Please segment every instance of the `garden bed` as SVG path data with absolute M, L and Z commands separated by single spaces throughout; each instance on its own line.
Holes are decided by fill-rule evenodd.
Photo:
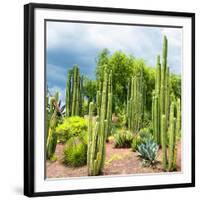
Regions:
M 138 156 L 138 152 L 134 152 L 129 148 L 114 148 L 112 143 L 107 143 L 106 146 L 106 157 L 103 175 L 115 175 L 149 173 L 158 173 L 163 171 L 162 168 L 161 162 L 162 156 L 161 150 L 159 150 L 158 155 L 158 159 L 157 157 L 158 163 L 153 167 L 144 167 L 142 166 L 142 162 L 139 158 Z M 57 157 L 57 161 L 53 162 L 49 161 L 46 162 L 46 174 L 47 178 L 57 178 L 72 177 L 76 177 L 87 176 L 87 166 L 77 167 L 75 168 L 64 165 L 62 161 L 63 151 L 64 145 L 62 144 L 58 144 L 56 148 L 56 150 L 55 154 Z M 177 146 L 177 171 L 181 171 L 181 146 L 180 141 Z

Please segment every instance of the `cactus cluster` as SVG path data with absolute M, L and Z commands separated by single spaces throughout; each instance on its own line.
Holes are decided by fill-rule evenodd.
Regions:
M 93 176 L 101 174 L 103 169 L 105 158 L 105 145 L 107 136 L 110 130 L 112 119 L 112 74 L 110 71 L 109 75 L 107 71 L 105 68 L 104 74 L 104 78 L 102 86 L 102 90 L 97 91 L 97 110 L 98 116 L 97 114 L 95 121 L 93 116 L 94 108 L 94 103 L 90 102 L 89 108 L 89 112 L 88 141 L 87 162 L 88 170 L 88 174 L 89 176 Z
M 65 103 L 66 109 L 66 117 L 73 116 L 80 116 L 82 111 L 82 104 L 83 98 L 82 94 L 83 86 L 83 77 L 80 76 L 80 71 L 78 66 L 74 64 L 73 69 L 69 70 L 68 71 L 68 76 L 66 84 L 66 105 Z
M 145 93 L 144 95 L 145 90 L 144 86 L 143 69 L 144 68 L 142 68 L 137 76 L 132 77 L 128 84 L 127 93 L 127 105 L 126 109 L 127 121 L 128 129 L 134 132 L 135 132 L 139 131 L 142 125 L 142 122 L 144 114 L 145 98 L 144 99 Z
M 160 57 L 158 54 L 157 59 L 156 70 L 155 89 L 152 96 L 152 119 L 153 127 L 154 139 L 162 148 L 162 159 L 163 169 L 170 171 L 174 169 L 176 164 L 175 157 L 176 157 L 175 153 L 176 136 L 177 132 L 180 132 L 180 99 L 178 99 L 175 106 L 175 99 L 173 95 L 170 96 L 170 75 L 169 68 L 167 65 L 167 39 L 164 35 L 163 51 L 162 60 L 162 67 L 160 61 Z
M 178 116 L 180 112 L 176 106 L 176 104 L 173 100 L 170 105 L 169 120 L 169 126 L 167 126 L 167 124 L 166 115 L 162 115 L 161 126 L 161 132 L 162 138 L 161 136 L 162 144 L 162 155 L 163 169 L 167 171 L 172 171 L 176 169 L 176 140 L 177 126 L 178 128 L 177 118 L 174 116 Z M 167 151 L 167 145 L 168 147 L 168 154 Z M 177 103 L 179 100 L 178 98 Z
M 158 54 L 157 58 L 156 71 L 155 86 L 155 90 L 153 91 L 152 100 L 152 119 L 154 134 L 154 138 L 157 143 L 161 145 L 162 145 L 162 139 L 161 122 L 163 121 L 162 116 L 162 115 L 166 115 L 164 117 L 166 121 L 164 124 L 167 128 L 169 124 L 169 116 L 170 96 L 170 79 L 169 68 L 167 65 L 167 39 L 165 35 L 164 37 L 163 50 L 162 61 L 162 65 L 161 67 L 160 61 L 160 57 Z
M 57 143 L 57 134 L 55 133 L 55 129 L 57 125 L 58 121 L 58 113 L 60 113 L 59 107 L 58 104 L 59 93 L 57 91 L 55 95 L 55 96 L 50 98 L 50 106 L 49 115 L 48 115 L 45 117 L 50 116 L 45 120 L 48 120 L 49 121 L 45 123 L 49 126 L 46 126 L 47 134 L 46 148 L 47 152 L 46 153 L 47 159 L 51 159 L 55 152 L 56 147 Z M 48 101 L 48 98 L 47 99 Z

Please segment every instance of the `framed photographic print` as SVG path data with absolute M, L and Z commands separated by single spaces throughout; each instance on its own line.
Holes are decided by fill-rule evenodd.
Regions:
M 195 186 L 195 62 L 195 13 L 138 10 L 115 8 L 93 7 L 65 5 L 37 4 L 30 3 L 24 6 L 24 194 L 28 196 L 36 196 L 57 195 L 154 189 L 184 187 L 190 187 Z

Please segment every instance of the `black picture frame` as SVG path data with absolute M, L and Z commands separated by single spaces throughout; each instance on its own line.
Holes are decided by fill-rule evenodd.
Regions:
M 111 192 L 118 192 L 127 191 L 142 190 L 159 189 L 168 188 L 172 188 L 195 187 L 195 13 L 178 12 L 174 12 L 158 11 L 127 9 L 117 8 L 94 7 L 67 5 L 45 4 L 41 4 L 31 3 L 24 6 L 24 195 L 29 197 L 57 195 L 64 195 L 81 194 L 88 193 Z M 110 188 L 88 189 L 81 190 L 44 192 L 35 192 L 34 187 L 34 121 L 34 108 L 35 110 L 34 101 L 34 87 L 35 83 L 34 68 L 34 11 L 36 8 L 51 9 L 66 10 L 71 10 L 92 11 L 101 12 L 116 13 L 143 14 L 155 16 L 178 16 L 187 17 L 191 18 L 192 24 L 191 32 L 192 36 L 192 49 L 191 53 L 192 59 L 191 67 L 192 80 L 191 87 L 192 94 L 191 98 L 192 106 L 191 110 L 192 112 L 192 128 L 191 132 L 192 150 L 192 158 L 191 167 L 192 171 L 191 178 L 191 183 L 172 184 L 164 185 L 151 185 L 124 187 Z

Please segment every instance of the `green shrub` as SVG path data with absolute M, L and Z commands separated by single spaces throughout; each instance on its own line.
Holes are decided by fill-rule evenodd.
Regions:
M 111 128 L 111 135 L 113 135 L 117 133 L 119 129 L 117 123 L 112 123 Z
M 122 113 L 119 113 L 118 116 L 118 121 L 119 127 L 125 127 L 126 123 L 126 115 L 123 111 Z
M 131 147 L 134 152 L 137 151 L 137 137 L 134 137 L 131 144 Z
M 153 139 L 153 130 L 150 128 L 144 128 L 140 130 L 138 136 L 137 141 L 138 139 L 138 143 L 140 143 L 140 144 L 145 142 L 147 140 Z
M 75 136 L 77 137 L 72 137 L 66 142 L 64 150 L 64 156 L 63 160 L 65 164 L 71 166 L 76 167 L 85 165 L 87 161 L 87 146 L 83 139 L 79 137 Z
M 113 135 L 112 135 L 108 137 L 107 142 L 112 143 L 114 143 L 115 139 Z
M 64 123 L 59 124 L 56 129 L 56 132 L 58 136 L 58 141 L 61 142 L 65 143 L 68 139 L 72 137 L 79 136 L 87 131 L 87 120 L 78 116 L 74 116 L 74 117 L 65 118 L 63 122 Z
M 57 161 L 57 156 L 54 154 L 50 159 L 51 162 L 53 162 Z
M 134 135 L 132 142 L 131 147 L 134 152 L 138 150 L 138 146 L 144 142 L 145 138 L 145 137 L 142 136 L 141 138 L 140 134 L 135 134 L 137 135 Z
M 143 160 L 143 165 L 146 166 L 151 166 L 155 164 L 156 162 L 157 153 L 159 148 L 159 147 L 156 142 L 152 139 L 146 139 L 143 143 L 137 146 L 137 149 L 140 155 L 140 156 Z
M 144 128 L 140 130 L 138 134 L 134 135 L 132 142 L 131 147 L 134 152 L 138 150 L 138 146 L 145 142 L 147 139 L 152 139 L 153 137 L 153 133 L 150 128 Z
M 114 135 L 114 143 L 116 148 L 130 148 L 131 146 L 131 142 L 132 144 L 133 137 L 132 133 L 131 133 L 128 131 L 121 131 L 123 132 L 119 132 Z

